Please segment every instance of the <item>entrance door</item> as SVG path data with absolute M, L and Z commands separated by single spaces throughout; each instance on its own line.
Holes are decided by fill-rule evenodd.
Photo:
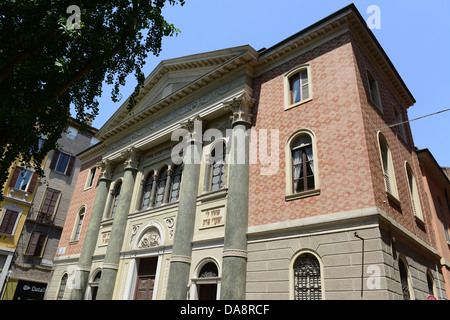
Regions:
M 148 258 L 140 259 L 139 264 L 136 284 L 135 295 L 134 300 L 151 300 L 153 295 L 154 286 L 156 271 L 157 261 L 158 257 Z
M 199 289 L 198 295 L 198 299 L 201 300 L 216 300 L 217 290 L 217 283 L 213 283 L 215 284 L 202 284 L 198 285 L 198 291 Z

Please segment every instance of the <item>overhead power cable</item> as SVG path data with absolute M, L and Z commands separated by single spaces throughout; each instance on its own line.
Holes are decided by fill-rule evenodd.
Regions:
M 400 125 L 406 123 L 414 121 L 431 116 L 445 112 L 450 111 L 450 107 L 449 109 L 447 109 L 435 112 L 427 115 L 421 116 L 416 118 L 401 122 L 390 125 L 377 129 L 373 130 L 376 131 L 392 127 Z

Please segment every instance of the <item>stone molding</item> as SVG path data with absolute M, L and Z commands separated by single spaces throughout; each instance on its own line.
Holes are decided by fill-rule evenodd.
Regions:
M 109 263 L 104 263 L 102 267 L 102 269 L 107 269 L 118 270 L 119 268 L 119 264 Z
M 238 257 L 247 259 L 248 255 L 248 251 L 240 249 L 225 249 L 222 256 L 225 257 Z
M 187 256 L 177 255 L 173 255 L 170 260 L 172 262 L 180 262 L 188 264 L 191 264 L 191 257 Z

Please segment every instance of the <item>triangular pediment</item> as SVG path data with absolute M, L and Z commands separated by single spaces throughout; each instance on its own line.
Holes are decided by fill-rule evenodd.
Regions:
M 107 136 L 123 123 L 128 122 L 133 118 L 137 117 L 148 109 L 157 105 L 169 97 L 174 95 L 212 73 L 249 50 L 250 46 L 242 46 L 226 49 L 193 55 L 162 61 L 145 80 L 143 89 L 137 98 L 137 103 L 130 114 L 127 108 L 128 104 L 128 100 L 124 102 L 99 131 L 97 137 Z

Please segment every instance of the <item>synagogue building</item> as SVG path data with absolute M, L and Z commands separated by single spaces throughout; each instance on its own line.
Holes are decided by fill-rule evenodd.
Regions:
M 447 299 L 443 274 L 449 267 L 438 250 L 432 223 L 432 215 L 423 182 L 421 168 L 408 121 L 408 110 L 416 101 L 354 5 L 349 5 L 271 47 L 258 50 L 246 45 L 162 61 L 147 78 L 132 113 L 127 110 L 127 100 L 95 135 L 101 141 L 78 155 L 82 164 L 54 263 L 52 278 L 45 293 L 45 299 L 159 300 L 236 299 L 424 299 L 431 295 L 439 299 Z M 439 197 L 449 220 L 448 198 Z

